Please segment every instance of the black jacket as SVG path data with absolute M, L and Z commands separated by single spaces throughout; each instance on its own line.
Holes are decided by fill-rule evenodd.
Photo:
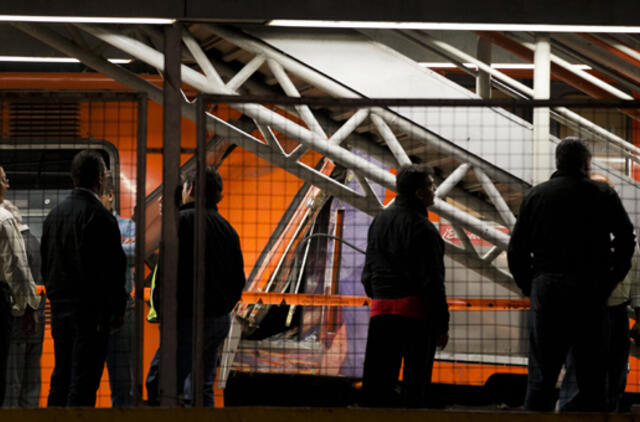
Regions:
M 228 221 L 219 214 L 215 206 L 207 206 L 206 211 L 205 290 L 205 316 L 221 315 L 230 312 L 239 300 L 245 285 L 244 265 L 239 238 L 235 230 Z M 194 252 L 195 202 L 180 206 L 179 213 L 178 233 L 179 239 L 178 264 L 178 286 L 177 297 L 178 317 L 183 318 L 191 318 L 193 313 Z M 162 278 L 164 268 L 160 262 L 156 284 L 154 302 L 159 309 Z
M 616 192 L 606 184 L 593 181 L 581 174 L 558 171 L 552 175 L 550 180 L 532 188 L 523 200 L 518 218 L 511 235 L 508 251 L 509 268 L 517 284 L 526 296 L 530 296 L 533 278 L 541 274 L 553 274 L 576 287 L 577 300 L 591 300 L 604 301 L 612 290 L 625 276 L 630 269 L 631 259 L 635 246 L 634 228 Z
M 425 206 L 417 199 L 400 195 L 392 205 L 375 217 L 369 229 L 365 264 L 362 279 L 367 295 L 375 299 L 398 298 L 409 296 L 416 296 L 424 298 L 429 318 L 440 334 L 448 330 L 449 315 L 444 286 L 444 243 L 438 231 L 429 220 Z
M 125 289 L 125 279 L 126 259 L 121 246 L 120 232 L 115 217 L 109 213 L 95 196 L 89 191 L 81 189 L 74 189 L 69 196 L 52 210 L 44 221 L 41 245 L 42 266 L 41 270 L 48 297 L 54 307 L 68 305 L 76 309 L 85 310 L 107 322 L 123 315 L 127 297 Z

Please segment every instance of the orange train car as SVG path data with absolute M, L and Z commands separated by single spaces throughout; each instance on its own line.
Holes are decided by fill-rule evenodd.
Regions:
M 34 96 L 34 101 L 3 102 L 0 108 L 1 133 L 0 144 L 1 161 L 12 182 L 7 196 L 21 209 L 25 221 L 36 235 L 40 235 L 42 221 L 50 209 L 67 194 L 70 187 L 68 172 L 71 157 L 80 149 L 93 148 L 101 152 L 109 166 L 117 175 L 119 191 L 115 206 L 122 217 L 131 218 L 135 208 L 136 176 L 136 138 L 137 114 L 135 101 L 103 101 L 94 99 L 49 101 L 41 104 Z M 236 149 L 218 168 L 224 180 L 224 197 L 219 206 L 221 212 L 236 228 L 242 241 L 246 274 L 250 273 L 256 261 L 292 200 L 304 183 L 299 179 L 244 150 Z M 1 86 L 8 90 L 50 90 L 125 91 L 125 87 L 103 76 L 94 74 L 5 74 L 0 75 Z M 148 105 L 147 128 L 147 147 L 152 151 L 147 156 L 146 195 L 152 194 L 162 182 L 162 155 L 158 151 L 162 145 L 162 106 L 150 101 Z M 45 405 L 50 376 L 54 365 L 53 344 L 47 324 L 41 364 L 42 372 L 41 405 Z M 157 325 L 145 324 L 144 343 L 144 367 L 147 368 L 159 342 Z M 181 147 L 186 150 L 195 148 L 195 123 L 182 118 Z M 97 406 L 111 406 L 107 375 L 105 370 L 98 396 Z M 227 107 L 219 106 L 212 111 L 225 120 L 234 117 Z M 309 153 L 305 158 L 311 166 L 316 165 L 320 157 Z M 191 158 L 190 152 L 180 155 L 181 166 Z M 154 83 L 161 83 L 159 77 L 150 75 L 147 79 Z M 216 159 L 215 153 L 209 153 L 207 159 L 211 164 Z M 158 223 L 152 218 L 147 221 L 148 227 Z
M 316 275 L 332 282 L 327 291 L 318 285 L 320 297 L 302 296 L 292 289 L 313 256 L 309 253 L 309 260 L 300 262 L 300 251 L 304 251 L 320 220 L 324 220 L 324 230 L 341 234 L 345 227 L 344 216 L 338 217 L 345 206 L 330 202 L 318 189 L 305 185 L 300 179 L 240 148 L 230 149 L 225 146 L 208 154 L 207 162 L 217 164 L 224 181 L 224 198 L 219 205 L 220 211 L 236 228 L 241 239 L 250 291 L 238 307 L 238 314 L 246 324 L 243 342 L 233 350 L 235 359 L 227 369 L 273 373 L 356 376 L 358 364 L 350 362 L 362 355 L 363 337 L 350 342 L 350 327 L 345 322 L 354 308 L 361 314 L 352 321 L 362 321 L 367 309 L 356 291 L 342 302 L 334 297 L 322 299 L 326 291 L 337 294 L 340 275 L 339 266 L 349 265 L 337 244 L 314 245 L 317 250 Z M 37 184 L 31 180 L 35 167 L 19 168 L 19 162 L 7 163 L 0 161 L 13 181 L 9 196 L 25 212 L 26 222 L 38 231 L 38 225 L 48 211 L 66 192 L 69 181 L 64 181 L 65 166 L 77 150 L 89 147 L 99 149 L 117 174 L 120 192 L 117 205 L 121 216 L 130 219 L 134 212 L 136 183 L 136 108 L 134 102 L 88 100 L 43 106 L 37 103 L 19 106 L 4 102 L 0 108 L 2 127 L 0 151 L 18 151 L 21 159 L 53 162 L 44 171 L 38 167 Z M 440 383 L 482 386 L 495 374 L 526 374 L 526 360 L 521 356 L 486 359 L 476 353 L 440 354 L 433 373 L 433 382 Z M 102 90 L 123 91 L 127 88 L 99 74 L 5 74 L 0 74 L 1 87 L 13 90 Z M 151 150 L 147 157 L 147 249 L 153 249 L 157 238 L 157 189 L 162 180 L 162 107 L 149 101 L 147 123 L 147 145 Z M 524 311 L 522 306 L 500 300 L 477 302 L 470 298 L 453 298 L 450 302 L 455 312 L 479 315 Z M 289 348 L 266 342 L 260 323 L 275 309 L 284 309 L 286 314 L 277 333 L 285 337 Z M 42 389 L 41 406 L 45 404 L 53 364 L 53 344 L 47 327 L 42 358 Z M 146 323 L 144 329 L 144 365 L 145 371 L 159 343 L 158 326 Z M 195 149 L 195 123 L 182 118 L 181 146 L 186 149 Z M 632 357 L 627 392 L 640 392 L 640 366 L 636 358 Z M 329 174 L 335 168 L 315 154 L 306 154 L 307 164 Z M 98 406 L 111 406 L 106 370 L 98 394 Z M 237 119 L 240 114 L 221 104 L 210 110 L 222 119 Z M 307 354 L 300 345 L 304 331 L 317 341 Z M 262 293 L 270 283 L 293 296 L 279 297 L 274 293 Z M 496 340 L 473 331 L 470 335 L 477 342 L 491 342 Z M 150 75 L 145 78 L 156 85 L 162 83 L 159 77 Z M 294 147 L 295 141 L 281 139 L 285 149 Z M 190 152 L 180 155 L 181 166 L 191 158 Z M 445 225 L 440 225 L 442 234 L 452 236 Z M 301 320 L 296 327 L 291 321 L 294 314 Z M 394 197 L 388 190 L 385 194 L 386 203 Z M 309 308 L 304 314 L 296 314 L 301 307 Z M 475 324 L 470 320 L 467 329 Z M 437 216 L 429 215 L 437 223 Z

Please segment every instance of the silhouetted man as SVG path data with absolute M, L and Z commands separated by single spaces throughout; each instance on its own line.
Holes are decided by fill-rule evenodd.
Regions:
M 101 204 L 99 197 L 103 190 L 106 166 L 100 155 L 92 151 L 82 151 L 73 158 L 71 173 L 75 188 L 68 197 L 54 208 L 45 219 L 41 247 L 43 277 L 51 305 L 51 331 L 54 342 L 55 366 L 51 379 L 48 406 L 94 406 L 104 365 L 108 339 L 111 331 L 121 326 L 127 297 L 125 290 L 125 272 L 126 260 L 121 245 L 121 238 L 116 219 Z
M 589 411 L 602 411 L 605 407 L 605 392 L 608 331 L 606 307 L 607 299 L 612 291 L 628 272 L 635 245 L 633 227 L 616 192 L 605 184 L 590 180 L 591 154 L 585 143 L 578 138 L 565 138 L 556 148 L 556 170 L 550 180 L 533 188 L 524 198 L 516 224 L 512 232 L 508 252 L 509 267 L 517 284 L 531 300 L 529 315 L 530 332 L 528 385 L 525 403 L 526 410 L 552 411 L 555 403 L 554 390 L 560 370 L 567 357 L 568 352 L 572 347 L 578 391 L 572 410 Z
M 204 380 L 203 403 L 205 407 L 214 407 L 213 386 L 215 380 L 218 356 L 218 349 L 228 334 L 230 327 L 230 312 L 239 300 L 246 281 L 239 238 L 236 231 L 226 219 L 219 214 L 217 205 L 222 198 L 222 178 L 214 167 L 205 168 L 206 221 L 205 228 L 205 251 L 204 344 L 203 350 L 204 370 Z M 183 184 L 182 201 L 179 211 L 178 235 L 179 239 L 178 268 L 177 315 L 178 337 L 177 364 L 177 390 L 188 403 L 192 398 L 191 391 L 193 306 L 194 260 L 195 200 L 196 174 L 195 169 L 188 173 Z M 163 266 L 160 261 L 155 292 L 162 292 L 161 286 Z M 161 323 L 173 315 L 166 315 L 160 307 L 159 313 Z M 161 302 L 157 296 L 154 300 L 158 307 Z
M 363 405 L 374 407 L 423 407 L 429 389 L 436 346 L 443 348 L 447 345 L 449 316 L 444 285 L 444 243 L 438 231 L 428 219 L 427 207 L 434 203 L 435 185 L 431 168 L 425 165 L 410 165 L 401 168 L 396 178 L 398 196 L 393 204 L 375 217 L 369 229 L 365 264 L 362 279 L 367 294 L 372 300 L 363 376 Z M 404 362 L 402 393 L 400 400 L 396 397 L 395 388 L 403 358 Z

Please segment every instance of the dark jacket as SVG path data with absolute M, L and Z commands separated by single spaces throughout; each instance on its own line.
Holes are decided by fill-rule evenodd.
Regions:
M 552 175 L 550 180 L 532 188 L 523 200 L 518 218 L 511 235 L 508 251 L 509 268 L 517 284 L 528 297 L 531 292 L 532 282 L 535 277 L 542 274 L 553 275 L 576 288 L 576 300 L 604 301 L 613 289 L 625 276 L 630 268 L 632 255 L 635 247 L 634 228 L 616 192 L 606 184 L 593 181 L 581 174 L 558 171 Z
M 230 312 L 239 300 L 246 282 L 242 255 L 239 238 L 235 230 L 228 221 L 219 214 L 215 206 L 207 206 L 206 211 L 205 289 L 205 316 L 223 315 Z M 178 288 L 177 297 L 178 317 L 183 318 L 191 318 L 193 314 L 194 253 L 195 202 L 180 206 L 178 232 L 179 240 L 178 263 Z M 160 262 L 155 290 L 159 295 L 164 268 Z M 158 294 L 153 300 L 157 309 L 161 302 Z
M 41 245 L 42 266 L 41 270 L 48 297 L 54 309 L 64 306 L 87 311 L 100 318 L 102 322 L 108 323 L 112 319 L 123 315 L 127 296 L 125 290 L 125 277 L 126 259 L 123 252 L 117 221 L 91 192 L 83 189 L 74 189 L 69 196 L 52 210 L 44 221 Z
M 384 299 L 416 296 L 424 298 L 425 304 L 429 318 L 440 334 L 448 330 L 449 315 L 444 286 L 444 243 L 438 231 L 428 219 L 428 214 L 423 204 L 416 198 L 401 196 L 397 197 L 392 205 L 375 217 L 369 229 L 365 264 L 362 276 L 362 281 L 368 296 L 375 299 Z

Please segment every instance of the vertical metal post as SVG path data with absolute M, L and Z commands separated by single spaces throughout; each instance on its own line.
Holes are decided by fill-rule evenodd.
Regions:
M 179 182 L 179 166 L 181 127 L 181 103 L 182 105 L 180 68 L 181 62 L 181 25 L 176 23 L 171 26 L 165 27 L 164 62 L 163 132 L 163 161 L 162 236 L 160 257 L 162 267 L 161 292 L 161 304 L 160 393 L 159 391 L 160 403 L 163 407 L 173 407 L 177 405 L 177 298 L 178 259 L 178 252 L 177 210 L 174 201 L 174 194 Z
M 136 199 L 135 222 L 136 226 L 135 267 L 135 319 L 134 354 L 134 372 L 133 376 L 134 390 L 134 406 L 140 406 L 142 401 L 143 358 L 144 332 L 144 289 L 145 267 L 145 235 L 146 217 L 145 212 L 147 133 L 147 105 L 148 99 L 146 94 L 138 94 L 137 137 L 137 154 Z
M 476 93 L 482 98 L 487 99 L 491 98 L 491 89 L 490 74 L 482 69 L 478 69 L 478 74 L 476 78 Z M 479 37 L 477 47 L 477 59 L 491 66 L 492 54 L 492 45 L 490 41 L 482 37 Z
M 202 96 L 197 99 L 196 130 L 197 143 L 196 148 L 196 184 L 195 188 L 196 202 L 195 206 L 194 265 L 193 308 L 192 359 L 192 398 L 194 407 L 203 407 L 204 380 L 204 361 L 203 357 L 204 349 L 205 282 L 206 272 L 205 260 L 206 238 L 206 177 L 205 173 L 206 161 L 206 129 L 205 100 Z
M 532 179 L 533 184 L 537 184 L 547 179 L 551 172 L 551 161 L 548 153 L 549 149 L 550 119 L 550 110 L 546 107 L 538 107 L 533 110 L 533 114 Z M 534 59 L 534 99 L 543 99 L 545 100 L 550 98 L 550 82 L 551 78 L 550 67 L 551 66 L 550 59 L 551 54 L 550 47 L 550 38 L 548 33 L 538 33 L 536 36 Z

